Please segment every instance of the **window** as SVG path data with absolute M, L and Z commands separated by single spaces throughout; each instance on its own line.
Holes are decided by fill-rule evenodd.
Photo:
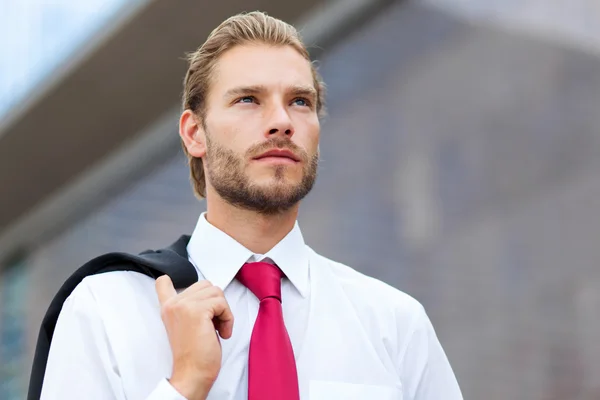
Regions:
M 25 398 L 26 394 L 27 377 L 28 375 L 24 369 L 26 353 L 26 317 L 27 271 L 24 261 L 11 262 L 3 272 L 0 282 L 0 399 L 7 400 L 19 400 Z

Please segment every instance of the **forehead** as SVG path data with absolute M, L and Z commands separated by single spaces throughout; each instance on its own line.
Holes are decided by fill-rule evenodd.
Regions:
M 216 94 L 223 93 L 233 87 L 252 85 L 260 85 L 270 88 L 293 86 L 313 86 L 313 78 L 310 62 L 291 46 L 241 45 L 229 50 L 222 55 L 216 63 L 210 91 Z

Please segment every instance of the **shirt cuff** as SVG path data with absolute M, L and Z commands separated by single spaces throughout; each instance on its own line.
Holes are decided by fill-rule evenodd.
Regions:
M 145 400 L 188 400 L 184 396 L 179 393 L 169 382 L 166 378 L 161 380 L 155 389 Z

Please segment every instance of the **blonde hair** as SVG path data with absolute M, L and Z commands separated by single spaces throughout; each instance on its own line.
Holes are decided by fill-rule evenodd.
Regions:
M 230 17 L 213 30 L 203 45 L 194 52 L 188 54 L 189 67 L 185 76 L 182 104 L 184 110 L 189 109 L 197 115 L 204 125 L 206 110 L 206 97 L 209 89 L 210 79 L 215 66 L 220 56 L 228 50 L 238 45 L 258 43 L 276 46 L 290 46 L 300 53 L 306 60 L 311 61 L 308 51 L 303 43 L 297 30 L 289 24 L 259 11 L 243 13 Z M 204 198 L 206 194 L 205 174 L 202 159 L 191 156 L 182 142 L 184 152 L 187 156 L 190 169 L 190 177 L 196 197 Z M 317 100 L 316 109 L 320 116 L 324 113 L 324 85 L 313 63 L 311 62 L 314 88 L 317 92 Z

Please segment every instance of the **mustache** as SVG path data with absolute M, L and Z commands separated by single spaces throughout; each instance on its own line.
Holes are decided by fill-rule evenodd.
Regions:
M 284 137 L 276 137 L 267 140 L 267 141 L 257 144 L 248 149 L 247 154 L 249 158 L 253 158 L 257 157 L 266 152 L 270 150 L 276 149 L 287 150 L 291 151 L 303 161 L 308 161 L 308 155 L 306 151 L 302 148 L 293 142 L 289 139 Z

